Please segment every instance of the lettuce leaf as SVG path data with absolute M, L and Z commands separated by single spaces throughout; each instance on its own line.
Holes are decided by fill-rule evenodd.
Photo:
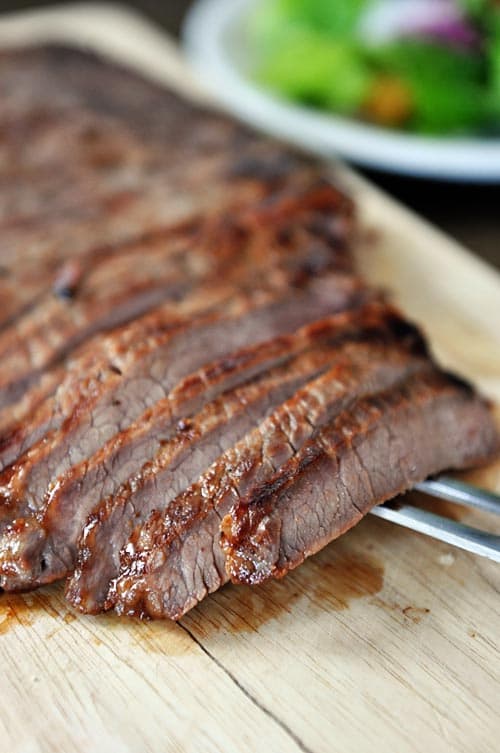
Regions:
M 344 40 L 354 35 L 361 15 L 367 5 L 367 0 L 278 0 L 277 4 L 282 14 L 288 18 L 300 23 L 309 28 Z
M 286 32 L 280 31 L 279 42 L 267 50 L 257 70 L 257 77 L 260 82 L 279 93 L 299 101 L 325 107 L 343 113 L 351 113 L 359 109 L 368 92 L 373 76 L 355 45 L 340 41 L 330 40 L 320 33 L 312 30 L 290 29 Z

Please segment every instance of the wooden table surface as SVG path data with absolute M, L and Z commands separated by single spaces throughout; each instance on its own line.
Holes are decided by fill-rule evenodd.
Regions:
M 370 180 L 435 224 L 481 257 L 500 268 L 500 185 L 483 187 L 469 184 L 461 185 L 393 176 L 381 173 L 364 171 Z M 140 10 L 171 33 L 178 34 L 185 14 L 193 0 L 129 0 L 127 4 Z M 51 0 L 2 0 L 0 7 L 2 11 L 13 10 L 25 7 L 49 5 Z
M 369 516 L 364 521 L 284 579 L 256 588 L 226 586 L 176 624 L 76 615 L 64 601 L 59 584 L 32 594 L 0 597 L 0 661 L 1 669 L 0 753 L 317 753 L 498 753 L 500 735 L 499 689 L 500 685 L 500 566 Z M 357 200 L 369 245 L 360 241 L 357 257 L 368 279 L 389 289 L 405 311 L 423 326 L 440 361 L 469 377 L 500 406 L 500 277 L 489 267 L 346 169 L 337 174 Z M 59 38 L 90 43 L 183 88 L 190 87 L 190 76 L 172 46 L 152 30 L 117 10 L 68 8 L 28 22 L 0 23 L 0 44 L 43 37 L 57 26 Z M 471 476 L 473 481 L 500 492 L 500 462 Z M 441 505 L 436 508 L 472 524 L 485 525 L 484 515 Z M 500 534 L 500 519 L 489 524 Z

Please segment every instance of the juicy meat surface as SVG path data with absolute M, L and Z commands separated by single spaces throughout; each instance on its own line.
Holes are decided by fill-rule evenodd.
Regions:
M 150 406 L 165 397 L 178 381 L 211 359 L 232 353 L 235 349 L 294 330 L 302 322 L 312 321 L 353 304 L 359 288 L 344 285 L 344 279 L 334 275 L 328 283 L 325 277 L 319 287 L 314 285 L 292 295 L 271 298 L 270 302 L 249 303 L 247 299 L 233 300 L 234 315 L 209 313 L 169 328 L 151 344 L 140 342 L 138 352 L 130 347 L 102 371 L 76 394 L 77 400 L 71 404 L 71 413 L 58 430 L 50 432 L 0 474 L 0 585 L 10 590 L 28 587 L 34 583 L 39 567 L 46 569 L 46 561 L 36 562 L 35 568 L 25 567 L 26 554 L 45 534 L 40 519 L 71 467 L 89 458 L 118 432 L 127 428 Z
M 197 106 L 131 72 L 84 52 L 52 46 L 0 52 L 0 361 L 0 589 L 30 589 L 68 575 L 67 598 L 83 612 L 115 609 L 119 614 L 177 618 L 228 580 L 255 584 L 282 575 L 357 522 L 375 504 L 397 494 L 429 474 L 485 461 L 498 449 L 498 436 L 487 404 L 462 382 L 438 370 L 421 335 L 358 276 L 351 251 L 356 228 L 355 207 L 318 164 L 220 114 Z
M 20 412 L 17 427 L 12 421 L 0 435 L 0 467 L 6 467 L 50 430 L 59 428 L 63 414 L 54 405 L 59 399 L 46 400 L 28 421 L 24 420 L 28 408 L 39 407 L 41 387 L 50 398 L 48 370 L 57 373 L 60 363 L 49 366 L 56 357 L 65 354 L 69 373 L 84 374 L 89 370 L 77 352 L 67 352 L 79 342 L 89 337 L 94 330 L 115 325 L 123 319 L 134 317 L 140 307 L 151 307 L 159 294 L 165 301 L 152 317 L 146 315 L 112 338 L 93 338 L 83 356 L 89 351 L 93 359 L 97 350 L 114 349 L 117 338 L 122 340 L 128 331 L 136 340 L 141 338 L 141 327 L 148 336 L 156 319 L 158 328 L 182 314 L 193 316 L 205 307 L 228 305 L 230 297 L 251 290 L 288 290 L 292 287 L 302 287 L 313 276 L 338 272 L 338 293 L 333 293 L 339 307 L 343 306 L 341 287 L 345 288 L 345 301 L 362 284 L 349 277 L 351 262 L 335 227 L 335 210 L 343 204 L 338 192 L 320 180 L 310 185 L 274 194 L 243 213 L 239 218 L 213 217 L 188 231 L 153 238 L 153 256 L 160 255 L 166 262 L 167 286 L 148 267 L 147 246 L 132 244 L 132 250 L 142 258 L 131 266 L 131 255 L 114 258 L 91 269 L 77 285 L 71 300 L 56 301 L 51 293 L 49 307 L 45 299 L 27 314 L 30 324 L 23 318 L 13 327 L 0 333 L 0 354 L 3 348 L 3 369 L 0 378 L 0 403 L 19 397 L 11 412 Z M 137 265 L 145 268 L 155 288 L 144 291 L 138 281 Z M 173 281 L 170 265 L 174 259 L 177 276 Z M 57 391 L 71 395 L 72 386 L 65 386 Z M 33 382 L 31 389 L 21 398 L 23 390 Z M 95 287 L 97 282 L 101 289 L 96 299 Z

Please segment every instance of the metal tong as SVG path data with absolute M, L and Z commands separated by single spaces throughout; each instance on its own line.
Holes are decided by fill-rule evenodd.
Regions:
M 402 497 L 371 509 L 372 514 L 423 534 L 494 561 L 500 562 L 500 536 L 469 526 L 404 502 Z M 432 480 L 427 480 L 416 485 L 414 489 L 431 496 L 464 506 L 474 508 L 500 516 L 500 496 L 446 476 L 442 476 Z

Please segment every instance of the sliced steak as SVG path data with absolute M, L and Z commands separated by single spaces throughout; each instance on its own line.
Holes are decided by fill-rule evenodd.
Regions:
M 375 342 L 348 344 L 343 350 L 342 357 L 329 371 L 307 385 L 270 415 L 262 424 L 219 458 L 199 480 L 170 504 L 164 513 L 157 511 L 143 527 L 136 530 L 122 552 L 126 561 L 131 584 L 145 561 L 140 553 L 143 548 L 150 554 L 154 550 L 163 564 L 158 569 L 158 577 L 165 589 L 164 607 L 165 615 L 177 617 L 193 605 L 199 597 L 199 585 L 213 580 L 213 552 L 219 552 L 219 520 L 239 497 L 258 483 L 268 480 L 317 430 L 359 397 L 397 384 L 409 375 L 430 368 L 428 360 L 418 352 L 414 354 L 394 343 L 383 344 Z M 149 592 L 149 579 L 139 580 L 130 589 L 131 593 Z M 189 556 L 198 551 L 196 558 L 196 587 L 193 592 Z M 116 583 L 112 583 L 108 605 L 112 603 L 115 592 L 125 580 L 124 571 Z M 140 549 L 138 557 L 127 558 L 137 544 Z
M 49 485 L 72 466 L 88 458 L 116 433 L 126 428 L 148 407 L 166 396 L 176 383 L 193 370 L 213 359 L 255 342 L 260 342 L 294 330 L 303 324 L 357 304 L 363 292 L 352 278 L 333 275 L 311 283 L 309 287 L 296 293 L 263 295 L 258 290 L 250 301 L 246 297 L 234 298 L 224 313 L 210 313 L 172 327 L 158 327 L 160 334 L 154 334 L 145 340 L 130 342 L 127 349 L 114 348 L 113 357 L 97 364 L 97 380 L 88 377 L 75 396 L 62 393 L 58 398 L 68 403 L 67 418 L 60 428 L 42 439 L 12 465 L 4 470 L 0 479 L 2 498 L 1 514 L 4 522 L 41 509 Z M 137 329 L 141 334 L 141 324 L 136 321 Z
M 297 449 L 296 426 L 265 435 L 269 443 L 276 442 L 254 465 L 254 473 L 247 473 L 254 453 L 239 461 L 226 456 L 228 471 L 216 463 L 204 479 L 172 504 L 164 514 L 154 512 L 146 524 L 136 529 L 121 553 L 121 572 L 112 584 L 106 606 L 114 608 L 119 614 L 178 618 L 209 593 L 217 589 L 231 577 L 239 582 L 258 583 L 272 576 L 280 576 L 356 523 L 371 507 L 409 488 L 417 481 L 446 468 L 463 467 L 488 459 L 497 448 L 497 435 L 487 406 L 455 381 L 433 370 L 415 375 L 383 392 L 352 401 L 325 428 L 310 432 L 310 438 Z M 220 546 L 221 518 L 224 548 Z
M 403 490 L 430 473 L 482 461 L 496 449 L 498 439 L 488 407 L 462 383 L 436 369 L 418 332 L 405 322 L 356 276 L 350 251 L 353 223 L 353 204 L 321 177 L 318 165 L 223 116 L 200 108 L 125 70 L 85 53 L 49 47 L 0 53 L 0 231 L 0 359 L 0 587 L 15 591 L 50 582 L 77 567 L 68 585 L 68 598 L 84 612 L 114 608 L 118 613 L 177 618 L 229 579 L 253 584 L 282 575 L 359 520 L 371 506 Z
M 162 420 L 158 417 L 145 437 L 143 429 L 141 440 L 127 438 L 127 443 L 118 456 L 104 458 L 95 468 L 97 485 L 92 487 L 87 482 L 94 474 L 87 474 L 80 479 L 81 490 L 59 486 L 40 522 L 43 534 L 35 534 L 44 548 L 34 549 L 32 537 L 26 542 L 30 557 L 25 557 L 22 542 L 15 561 L 24 563 L 27 582 L 35 586 L 68 574 L 75 564 L 77 538 L 85 526 L 86 543 L 82 546 L 87 552 L 91 538 L 96 541 L 94 549 L 99 555 L 81 562 L 79 584 L 75 578 L 73 591 L 75 599 L 80 586 L 88 596 L 88 608 L 97 611 L 101 609 L 107 594 L 109 582 L 118 570 L 118 554 L 134 524 L 155 507 L 163 506 L 197 478 L 218 455 L 249 431 L 270 411 L 289 396 L 302 384 L 326 369 L 332 357 L 331 348 L 319 346 L 254 379 L 244 386 L 229 391 L 206 405 L 194 418 L 187 418 L 194 400 L 178 403 L 174 394 Z M 97 495 L 101 489 L 112 491 L 93 513 L 101 498 Z M 149 458 L 143 469 L 138 459 Z M 203 393 L 194 402 L 203 405 Z M 128 481 L 120 490 L 119 480 Z M 92 511 L 92 523 L 85 522 Z M 120 460 L 128 461 L 120 468 Z M 16 577 L 19 583 L 20 566 Z M 91 579 L 90 588 L 85 579 Z
M 168 269 L 146 264 L 155 235 L 214 214 L 231 218 L 242 207 L 254 207 L 253 236 L 259 236 L 276 218 L 275 202 L 289 206 L 289 217 L 309 240 L 299 244 L 288 229 L 281 227 L 282 246 L 298 266 L 301 249 L 303 266 L 310 250 L 312 266 L 330 248 L 344 251 L 352 209 L 348 200 L 330 186 L 319 205 L 306 197 L 318 179 L 318 168 L 289 150 L 257 136 L 226 117 L 203 110 L 128 72 L 87 54 L 54 48 L 3 53 L 0 127 L 0 192 L 6 197 L 0 208 L 2 243 L 0 250 L 0 291 L 4 303 L 0 317 L 0 354 L 3 366 L 0 382 L 0 408 L 21 399 L 28 386 L 37 385 L 44 369 L 94 333 L 132 318 L 170 296 L 179 297 L 198 275 L 170 275 Z M 263 274 L 266 260 L 274 260 L 271 251 L 245 272 Z M 143 248 L 142 265 L 132 258 L 130 239 Z M 80 268 L 80 281 L 64 285 L 70 269 Z M 97 93 L 98 82 L 107 81 L 111 87 L 105 98 Z M 190 248 L 199 266 L 209 257 Z M 258 205 L 264 198 L 268 203 L 263 214 Z M 11 463 L 14 457 L 9 448 L 6 456 Z M 233 247 L 233 259 L 238 259 L 237 247 Z M 304 209 L 313 211 L 309 221 Z M 269 206 L 274 214 L 265 219 Z
M 232 393 L 225 393 L 217 404 L 210 405 L 189 424 L 189 430 L 172 436 L 173 421 L 202 404 L 203 392 L 193 401 L 192 391 L 182 385 L 168 399 L 154 406 L 154 421 L 141 422 L 132 436 L 128 435 L 124 444 L 111 443 L 89 463 L 73 470 L 70 482 L 59 487 L 42 521 L 47 544 L 37 558 L 45 561 L 45 570 L 38 575 L 39 582 L 51 577 L 51 562 L 65 560 L 68 568 L 75 563 L 70 545 L 85 525 L 85 515 L 102 499 L 85 526 L 85 531 L 79 546 L 81 556 L 68 590 L 73 601 L 86 611 L 95 611 L 101 608 L 112 576 L 117 572 L 119 550 L 125 544 L 131 525 L 145 519 L 152 509 L 163 509 L 177 493 L 196 479 L 216 457 L 258 424 L 259 414 L 254 404 L 250 413 L 241 416 L 235 408 Z M 297 334 L 254 349 L 253 355 L 246 368 L 229 375 L 233 382 L 249 374 L 249 369 L 271 367 L 274 362 L 288 360 L 288 365 L 279 367 L 237 393 L 236 406 L 241 410 L 241 401 L 251 404 L 250 395 L 256 394 L 266 412 L 276 403 L 284 401 L 303 382 L 313 380 L 315 373 L 339 363 L 345 364 L 351 353 L 355 359 L 359 354 L 353 343 L 360 340 L 365 357 L 368 351 L 367 344 L 374 337 L 382 339 L 388 316 L 387 310 L 373 306 L 365 310 L 337 316 L 301 330 Z M 33 556 L 35 549 L 30 546 L 30 561 L 24 558 L 31 579 L 40 567 Z M 133 475 L 139 466 L 136 456 L 143 460 L 145 450 L 154 463 L 146 465 L 142 476 Z M 214 394 L 213 378 L 202 379 L 206 399 Z M 279 379 L 283 379 L 283 389 L 266 398 L 265 393 Z M 131 480 L 114 498 L 119 482 L 130 476 Z M 176 458 L 187 451 L 188 471 Z M 233 406 L 226 416 L 219 406 L 232 401 Z M 206 416 L 213 422 L 214 411 L 220 418 L 213 429 Z M 237 421 L 237 437 L 229 425 Z M 163 447 L 161 440 L 172 440 Z M 306 350 L 301 356 L 294 355 L 301 350 Z M 207 446 L 200 452 L 200 443 Z M 385 336 L 390 340 L 391 334 L 386 331 Z M 172 476 L 172 463 L 176 472 Z

